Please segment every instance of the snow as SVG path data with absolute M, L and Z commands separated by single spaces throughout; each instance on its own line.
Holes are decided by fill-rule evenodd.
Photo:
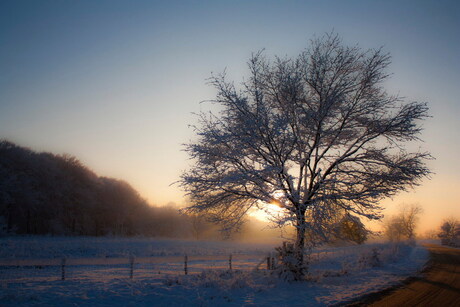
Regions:
M 102 238 L 77 238 L 25 237 L 21 238 L 0 238 L 0 261 L 20 260 L 33 262 L 45 258 L 60 260 L 62 256 L 72 256 L 66 269 L 66 280 L 61 280 L 61 269 L 59 265 L 43 266 L 0 267 L 0 306 L 44 306 L 48 305 L 71 306 L 263 306 L 324 306 L 351 300 L 367 293 L 377 291 L 398 283 L 407 277 L 418 274 L 428 259 L 428 251 L 422 246 L 375 244 L 348 247 L 322 248 L 312 252 L 309 280 L 304 282 L 290 283 L 279 279 L 265 269 L 264 257 L 270 250 L 268 245 L 243 244 L 228 242 L 205 242 L 169 240 Z M 71 264 L 80 259 L 118 259 L 135 253 L 134 278 L 129 278 L 129 263 L 127 259 L 117 264 Z M 183 253 L 189 254 L 189 275 L 183 275 Z M 233 271 L 228 271 L 228 257 L 229 253 L 233 254 Z M 147 263 L 145 259 L 154 259 Z
M 0 238 L 0 259 L 23 258 L 31 258 L 68 257 L 72 258 L 87 257 L 129 257 L 132 253 L 138 257 L 163 256 L 204 255 L 215 255 L 242 254 L 265 253 L 273 247 L 266 244 L 255 244 L 231 242 L 213 241 L 198 241 L 166 239 L 157 239 L 138 237 L 133 238 L 101 237 L 49 237 L 17 236 L 19 237 Z

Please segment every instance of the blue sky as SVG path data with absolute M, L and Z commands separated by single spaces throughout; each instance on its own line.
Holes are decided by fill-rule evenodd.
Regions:
M 459 151 L 460 77 L 460 5 L 455 1 L 195 1 L 194 1 L 2 1 L 0 7 L 0 136 L 36 150 L 73 154 L 99 174 L 126 179 L 154 204 L 182 203 L 182 192 L 175 186 L 170 186 L 188 165 L 187 157 L 180 146 L 194 136 L 188 125 L 194 122 L 193 113 L 213 107 L 198 102 L 213 98 L 215 91 L 205 83 L 211 72 L 221 72 L 226 68 L 230 77 L 239 82 L 245 75 L 246 62 L 252 53 L 265 47 L 267 55 L 295 56 L 305 48 L 312 37 L 333 30 L 342 36 L 345 43 L 370 48 L 384 47 L 393 57 L 389 71 L 395 74 L 386 85 L 390 93 L 398 93 L 410 100 L 428 101 L 433 117 L 425 125 L 423 149 L 430 150 L 437 159 L 429 163 L 436 175 L 414 191 L 386 203 L 390 211 L 402 202 L 420 202 L 425 208 L 425 216 L 435 217 L 436 222 L 448 215 L 458 214 L 458 187 L 460 183 Z

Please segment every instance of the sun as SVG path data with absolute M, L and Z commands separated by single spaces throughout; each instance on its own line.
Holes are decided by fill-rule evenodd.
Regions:
M 278 191 L 273 193 L 273 198 L 270 203 L 263 202 L 259 207 L 260 209 L 255 210 L 249 214 L 262 221 L 267 222 L 271 221 L 274 218 L 281 216 L 285 213 L 285 209 L 283 208 L 282 204 L 279 199 L 281 199 L 284 195 L 284 193 Z

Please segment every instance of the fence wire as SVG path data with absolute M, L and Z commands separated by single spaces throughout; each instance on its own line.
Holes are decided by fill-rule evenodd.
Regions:
M 68 258 L 38 259 L 0 259 L 0 284 L 41 281 L 71 280 L 78 281 L 108 281 L 112 279 L 160 279 L 168 275 L 191 274 L 198 274 L 206 270 L 233 270 L 272 269 L 267 258 L 273 259 L 274 254 L 264 256 L 259 254 L 248 255 L 174 256 L 170 256 L 115 258 Z M 356 258 L 357 249 L 363 252 L 372 248 L 366 246 L 345 248 L 337 250 L 317 250 L 308 255 L 308 261 L 311 266 L 318 263 Z
M 104 258 L 30 259 L 19 260 L 13 259 L 0 259 L 0 283 L 39 281 L 70 280 L 88 281 L 129 278 L 136 279 L 149 279 L 166 275 L 183 274 L 197 274 L 207 269 L 230 270 L 248 270 L 253 269 L 261 260 L 261 255 L 233 255 L 231 256 L 188 256 L 186 262 L 184 257 L 162 257 L 120 258 Z

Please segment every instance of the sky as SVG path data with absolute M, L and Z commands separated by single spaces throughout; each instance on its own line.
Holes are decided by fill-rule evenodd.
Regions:
M 308 47 L 309 39 L 335 30 L 347 44 L 360 46 L 365 49 L 382 47 L 392 55 L 391 78 L 385 85 L 388 91 L 406 97 L 408 101 L 427 101 L 432 117 L 425 122 L 421 148 L 430 152 L 437 159 L 429 162 L 433 175 L 414 190 L 383 202 L 387 216 L 393 214 L 402 203 L 418 203 L 424 208 L 419 233 L 436 227 L 448 216 L 460 217 L 460 165 L 458 161 L 460 149 L 460 60 L 460 3 L 455 1 L 253 1 L 24 1 L 1 0 L 0 5 L 0 137 L 37 151 L 72 154 L 100 175 L 125 179 L 153 205 L 184 204 L 184 194 L 175 183 L 191 163 L 181 145 L 193 139 L 194 113 L 214 108 L 206 100 L 212 99 L 217 92 L 206 83 L 212 72 L 218 73 L 226 69 L 229 77 L 238 82 L 247 76 L 246 63 L 252 53 L 264 48 L 267 55 L 295 56 Z

